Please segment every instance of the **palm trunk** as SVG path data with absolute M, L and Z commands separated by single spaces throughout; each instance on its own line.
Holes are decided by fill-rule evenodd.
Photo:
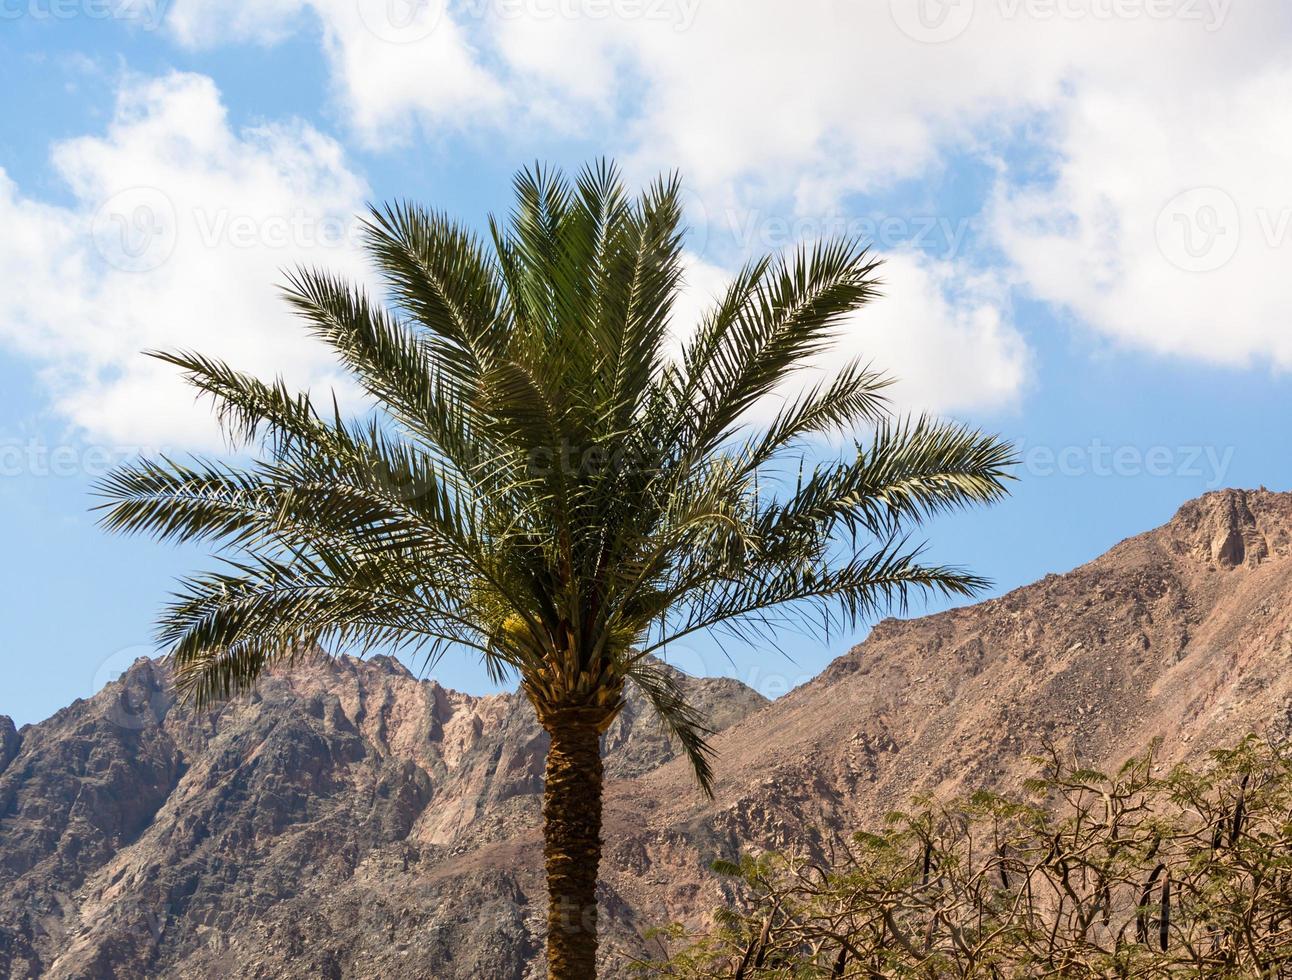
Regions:
M 547 951 L 549 980 L 594 980 L 596 975 L 597 931 L 596 887 L 601 848 L 602 767 L 599 732 L 593 724 L 555 724 L 549 729 L 551 744 L 547 758 L 543 812 L 545 820 L 545 860 L 549 899 Z

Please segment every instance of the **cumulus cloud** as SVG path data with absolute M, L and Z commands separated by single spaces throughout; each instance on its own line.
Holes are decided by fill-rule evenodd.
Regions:
M 1007 284 L 994 274 L 970 272 L 952 260 L 934 260 L 916 251 L 888 252 L 879 271 L 883 294 L 847 319 L 830 351 L 796 375 L 792 382 L 757 409 L 751 421 L 767 421 L 794 392 L 831 376 L 852 359 L 868 363 L 895 380 L 887 393 L 895 411 L 944 413 L 1012 407 L 1025 388 L 1031 353 L 1012 320 Z M 688 255 L 683 290 L 672 315 L 678 345 L 723 292 L 730 278 L 725 269 Z
M 1292 303 L 1292 137 L 1282 119 L 1292 98 L 1291 64 L 1261 67 L 1219 89 L 1190 84 L 1149 93 L 1125 88 L 1087 88 L 1061 108 L 1055 179 L 1033 187 L 1002 186 L 994 210 L 995 232 L 1020 284 L 1039 298 L 1064 307 L 1113 341 L 1154 352 L 1238 367 L 1267 363 L 1281 369 L 1292 369 L 1292 333 L 1287 324 Z
M 281 269 L 304 261 L 323 264 L 359 278 L 365 273 L 354 243 L 354 215 L 362 208 L 366 186 L 347 166 L 341 147 L 306 124 L 286 123 L 233 130 L 213 82 L 203 76 L 175 74 L 126 82 L 105 133 L 61 142 L 52 149 L 53 168 L 71 191 L 72 204 L 54 206 L 27 196 L 0 170 L 0 220 L 8 231 L 0 243 L 0 263 L 7 289 L 0 296 L 0 339 L 38 364 L 56 411 L 92 438 L 128 445 L 211 447 L 220 443 L 207 406 L 199 406 L 172 370 L 139 354 L 146 349 L 194 348 L 266 377 L 281 374 L 298 386 L 342 384 L 326 349 L 306 336 L 275 292 Z
M 194 348 L 266 377 L 281 373 L 297 387 L 346 386 L 327 351 L 306 336 L 275 294 L 281 269 L 305 262 L 321 264 L 363 280 L 366 271 L 354 238 L 354 220 L 367 190 L 336 142 L 299 121 L 234 130 L 210 78 L 177 74 L 126 82 L 105 133 L 59 142 L 51 152 L 53 167 L 71 192 L 72 204 L 53 205 L 28 196 L 0 171 L 0 217 L 10 231 L 0 246 L 0 265 L 12 286 L 0 300 L 0 338 L 38 365 L 56 412 L 93 438 L 128 445 L 213 447 L 219 438 L 208 412 L 165 366 L 139 355 L 145 349 Z M 1007 298 L 983 277 L 912 253 L 894 253 L 885 269 L 890 296 L 859 316 L 841 336 L 837 359 L 862 355 L 900 376 L 899 400 L 906 406 L 938 410 L 1001 405 L 1019 392 L 1026 362 L 1024 345 L 1008 319 Z M 693 257 L 679 317 L 690 324 L 727 281 L 724 269 Z
M 417 121 L 520 130 L 534 117 L 594 136 L 607 124 L 630 135 L 625 150 L 645 169 L 679 166 L 706 193 L 736 178 L 757 179 L 773 193 L 798 193 L 809 201 L 826 189 L 864 189 L 927 165 L 941 139 L 1012 106 L 1054 96 L 1064 67 L 1020 44 L 1024 64 L 981 58 L 981 52 L 951 46 L 940 51 L 905 33 L 885 3 L 838 3 L 833 0 L 786 4 L 780 0 L 353 0 L 179 0 L 167 19 L 175 38 L 192 47 L 245 39 L 270 45 L 306 23 L 305 11 L 317 18 L 337 93 L 354 129 L 372 142 L 400 141 Z M 947 87 L 946 77 L 973 76 L 970 86 Z
M 305 22 L 311 11 L 322 28 L 322 44 L 330 67 L 336 96 L 360 137 L 372 146 L 404 142 L 415 119 L 431 124 L 499 121 L 506 94 L 501 81 L 485 68 L 468 35 L 443 0 L 257 0 L 253 3 L 196 0 L 174 6 L 167 22 L 175 37 L 186 46 L 201 47 L 232 39 L 272 46 Z
M 898 182 L 934 173 L 949 153 L 976 154 L 1001 166 L 992 212 L 997 240 L 1021 287 L 1071 310 L 1098 332 L 1147 349 L 1233 364 L 1265 356 L 1285 366 L 1291 357 L 1278 314 L 1292 299 L 1277 272 L 1286 256 L 1288 145 L 1279 116 L 1292 66 L 1292 9 L 1280 0 L 886 0 L 861 3 L 815 0 L 431 0 L 326 0 L 178 0 L 170 22 L 187 43 L 212 43 L 240 36 L 269 42 L 289 30 L 290 15 L 310 9 L 320 20 L 337 90 L 355 129 L 375 145 L 396 138 L 421 119 L 523 134 L 532 118 L 608 141 L 638 177 L 660 167 L 680 167 L 709 206 L 774 202 L 791 214 L 816 214 L 855 194 L 881 194 Z M 1189 255 L 1212 231 L 1220 249 L 1234 250 L 1217 269 Z M 1239 229 L 1237 242 L 1213 218 Z
M 831 353 L 831 362 L 854 357 L 872 362 L 897 380 L 891 394 L 898 409 L 944 413 L 1011 407 L 1025 389 L 1031 355 L 1014 323 L 1006 283 L 994 273 L 973 272 L 954 262 L 930 259 L 914 251 L 888 253 L 881 269 L 884 295 L 852 318 L 837 349 Z
M 872 188 L 935 163 L 939 148 L 979 137 L 987 120 L 995 129 L 1052 107 L 1087 78 L 1128 81 L 1183 60 L 1205 77 L 1273 48 L 1283 14 L 1276 0 L 1258 0 L 1234 10 L 1231 0 L 890 0 L 870 3 L 764 0 L 262 0 L 177 0 L 168 22 L 181 42 L 200 46 L 243 38 L 272 44 L 311 13 L 320 21 L 335 81 L 355 126 L 375 137 L 398 135 L 400 127 L 380 124 L 420 117 L 510 128 L 540 107 L 592 133 L 609 121 L 650 165 L 679 166 L 706 191 L 731 179 L 749 178 L 812 201 L 824 193 Z
M 1281 317 L 1292 301 L 1285 272 L 1292 233 L 1292 147 L 1279 114 L 1292 92 L 1292 7 L 1270 0 L 889 0 L 877 3 L 759 0 L 226 0 L 176 0 L 166 23 L 182 44 L 275 43 L 316 17 L 338 100 L 356 134 L 375 147 L 399 141 L 416 125 L 474 127 L 524 140 L 534 121 L 600 140 L 626 160 L 633 181 L 660 167 L 680 167 L 694 190 L 688 209 L 718 226 L 730 214 L 817 218 L 932 178 L 949 153 L 976 155 L 996 172 L 972 264 L 962 248 L 924 254 L 888 240 L 887 297 L 862 314 L 842 342 L 903 377 L 902 402 L 946 412 L 1011 404 L 1025 385 L 1029 354 L 1009 311 L 1011 287 L 1068 310 L 1095 331 L 1129 346 L 1220 363 L 1292 365 L 1292 341 Z M 233 132 L 210 80 L 176 76 L 127 84 L 106 134 L 59 144 L 52 161 L 74 195 L 71 206 L 44 204 L 0 176 L 0 209 L 10 229 L 0 259 L 16 288 L 0 300 L 1 336 L 40 361 L 60 411 L 97 434 L 197 439 L 205 423 L 135 350 L 181 342 L 235 356 L 259 371 L 290 370 L 307 380 L 330 379 L 330 364 L 300 336 L 272 295 L 273 270 L 326 248 L 326 263 L 359 274 L 349 243 L 321 244 L 289 226 L 284 242 L 264 240 L 275 219 L 321 214 L 342 221 L 360 207 L 365 188 L 334 141 L 298 122 Z M 706 251 L 715 282 L 736 256 Z M 758 252 L 780 245 L 757 237 L 741 247 Z

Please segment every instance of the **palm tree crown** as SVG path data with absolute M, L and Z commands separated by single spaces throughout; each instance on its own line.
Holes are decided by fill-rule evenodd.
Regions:
M 162 618 L 160 638 L 170 651 L 180 689 L 201 706 L 243 690 L 270 667 L 316 647 L 396 647 L 436 659 L 452 647 L 474 650 L 495 677 L 516 676 L 552 737 L 571 726 L 604 731 L 635 683 L 682 746 L 706 791 L 713 780 L 707 728 L 655 657 L 672 639 L 719 627 L 754 636 L 797 617 L 849 622 L 923 591 L 969 596 L 984 582 L 960 569 L 923 564 L 907 534 L 931 514 L 1000 497 L 1013 454 L 1001 441 L 957 424 L 892 418 L 883 396 L 886 379 L 857 362 L 783 404 L 765 426 L 748 424 L 791 375 L 829 348 L 844 317 L 876 295 L 878 262 L 855 241 L 827 242 L 745 265 L 693 331 L 679 342 L 669 328 L 683 268 L 679 183 L 666 177 L 631 199 L 611 164 L 589 166 L 573 181 L 539 167 L 516 177 L 514 210 L 480 238 L 439 214 L 405 203 L 372 210 L 364 225 L 365 245 L 380 274 L 384 304 L 325 272 L 304 268 L 291 275 L 285 295 L 311 330 L 330 345 L 377 407 L 358 420 L 344 418 L 332 398 L 324 404 L 192 352 L 158 354 L 214 400 L 227 433 L 256 452 L 250 465 L 162 457 L 121 468 L 101 483 L 108 528 L 216 545 L 226 567 L 187 578 Z M 861 426 L 874 433 L 839 462 L 804 463 L 805 444 Z

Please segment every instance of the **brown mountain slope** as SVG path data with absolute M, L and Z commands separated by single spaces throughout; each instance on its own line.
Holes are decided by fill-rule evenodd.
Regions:
M 906 799 L 912 790 L 945 792 L 1015 779 L 1030 769 L 1026 756 L 1047 738 L 1101 764 L 1121 759 L 1161 736 L 1165 761 L 1185 756 L 1200 745 L 1209 747 L 1238 729 L 1288 724 L 1292 671 L 1292 494 L 1228 491 L 1188 503 L 1166 527 L 1127 540 L 1085 566 L 986 602 L 917 620 L 880 622 L 866 642 L 832 664 L 823 674 L 717 739 L 723 755 L 719 810 L 740 809 L 760 778 L 793 787 L 822 783 L 817 810 L 827 824 L 844 823 L 858 808 L 875 815 Z M 639 788 L 678 778 L 676 771 L 664 768 Z M 828 803 L 836 794 L 844 805 L 837 816 Z
M 520 977 L 537 975 L 538 933 L 531 910 L 542 896 L 536 819 L 542 739 L 527 708 L 514 697 L 469 698 L 417 680 L 392 661 L 329 665 L 265 684 L 260 698 L 199 721 L 172 707 L 163 677 L 146 662 L 97 697 L 13 735 L 0 719 L 0 972 L 59 976 Z M 727 726 L 718 737 L 721 777 L 715 801 L 700 800 L 685 766 L 631 708 L 610 739 L 604 899 L 607 974 L 622 973 L 623 953 L 649 924 L 703 915 L 719 896 L 707 862 L 749 846 L 797 844 L 865 823 L 918 791 L 1011 784 L 1029 770 L 1025 756 L 1047 738 L 1095 763 L 1114 764 L 1161 735 L 1165 762 L 1199 752 L 1244 730 L 1292 728 L 1292 494 L 1224 491 L 1185 505 L 1167 526 L 1129 540 L 1086 566 L 972 607 L 910 621 L 887 621 L 815 680 L 759 711 L 758 697 L 734 682 L 691 682 Z
M 742 844 L 791 846 L 867 824 L 920 792 L 953 793 L 970 787 L 1015 785 L 1033 770 L 1028 759 L 1048 740 L 1096 765 L 1116 765 L 1160 736 L 1163 765 L 1200 753 L 1247 730 L 1267 731 L 1282 739 L 1292 733 L 1292 493 L 1221 491 L 1187 503 L 1166 526 L 1125 541 L 1091 563 L 983 603 L 916 620 L 880 622 L 867 639 L 812 681 L 717 736 L 721 776 L 714 802 L 701 806 L 688 791 L 689 776 L 676 762 L 609 792 L 607 890 L 641 913 L 621 926 L 692 918 L 716 904 L 718 883 L 702 870 L 705 860 L 732 854 Z M 526 865 L 509 843 L 506 852 L 473 854 L 473 866 Z
M 344 658 L 266 681 L 254 697 L 201 720 L 176 707 L 163 670 L 144 659 L 103 692 L 17 734 L 8 764 L 0 769 L 0 977 L 284 976 L 278 960 L 292 958 L 298 976 L 438 975 L 442 962 L 462 976 L 504 976 L 497 963 L 526 961 L 536 947 L 527 914 L 530 898 L 507 872 L 488 875 L 451 896 L 419 888 L 426 869 L 536 823 L 546 740 L 527 703 L 513 695 L 470 697 L 418 679 L 396 661 L 381 656 L 365 662 Z M 628 779 L 673 757 L 674 749 L 633 699 L 606 737 L 607 773 Z M 684 681 L 720 727 L 762 706 L 766 700 L 733 680 Z M 409 919 L 391 906 L 411 884 L 417 893 Z M 303 938 L 311 923 L 323 931 L 328 941 Z M 384 957 L 385 966 L 369 969 L 355 963 Z

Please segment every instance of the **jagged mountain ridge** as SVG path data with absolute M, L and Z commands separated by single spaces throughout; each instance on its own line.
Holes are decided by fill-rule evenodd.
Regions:
M 265 683 L 259 697 L 200 720 L 172 707 L 164 675 L 147 661 L 100 694 L 17 734 L 0 719 L 0 968 L 14 976 L 529 977 L 540 971 L 542 885 L 537 805 L 543 745 L 529 708 L 516 697 L 471 698 L 416 679 L 394 661 L 336 661 Z M 701 916 L 717 902 L 720 886 L 706 863 L 749 846 L 794 846 L 862 825 L 917 792 L 1015 784 L 1030 770 L 1026 758 L 1044 739 L 1110 766 L 1161 736 L 1164 765 L 1254 728 L 1287 735 L 1292 714 L 1292 493 L 1222 491 L 1186 504 L 1166 526 L 1125 541 L 1092 563 L 983 603 L 910 621 L 887 620 L 816 679 L 769 705 L 734 681 L 692 681 L 718 727 L 719 777 L 715 800 L 701 800 L 685 767 L 634 705 L 609 735 L 603 902 L 606 974 L 619 976 L 646 926 Z
M 514 695 L 471 697 L 416 678 L 402 664 L 383 656 L 361 661 L 347 656 L 266 680 L 254 695 L 201 718 L 177 706 L 164 668 L 144 658 L 99 694 L 13 736 L 14 752 L 0 772 L 0 898 L 0 975 L 137 976 L 178 960 L 212 958 L 196 975 L 224 976 L 220 936 L 241 915 L 286 910 L 278 901 L 309 889 L 301 874 L 331 887 L 370 861 L 378 879 L 389 862 L 405 871 L 470 850 L 537 822 L 547 740 L 526 701 Z M 632 778 L 670 759 L 676 751 L 634 696 L 605 738 L 608 777 Z M 732 680 L 682 679 L 719 727 L 766 702 L 760 695 Z M 158 942 L 181 907 L 186 934 L 181 957 Z M 530 927 L 514 914 L 507 935 L 522 950 L 533 946 Z

